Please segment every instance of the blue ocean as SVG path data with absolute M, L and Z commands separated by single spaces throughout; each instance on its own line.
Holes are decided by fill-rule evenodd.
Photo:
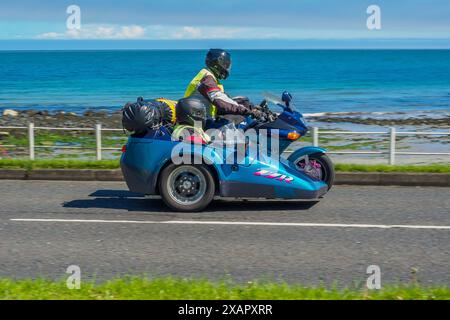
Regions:
M 229 95 L 245 95 L 255 102 L 261 101 L 261 92 L 268 91 L 278 94 L 287 89 L 294 95 L 297 108 L 305 113 L 340 112 L 404 112 L 441 111 L 446 112 L 450 110 L 450 50 L 233 50 L 233 64 L 231 77 L 223 83 Z M 88 108 L 95 108 L 116 111 L 128 101 L 134 101 L 139 95 L 148 98 L 165 97 L 175 99 L 180 98 L 189 82 L 204 64 L 205 52 L 200 50 L 177 50 L 125 51 L 0 51 L 0 108 L 60 110 L 82 112 Z

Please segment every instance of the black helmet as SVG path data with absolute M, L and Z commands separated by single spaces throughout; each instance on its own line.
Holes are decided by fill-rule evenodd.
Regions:
M 210 49 L 207 54 L 206 59 L 206 65 L 214 74 L 218 79 L 226 79 L 229 75 L 231 68 L 231 58 L 230 54 L 226 51 L 221 49 Z
M 189 97 L 179 100 L 176 109 L 176 117 L 178 123 L 187 125 L 194 126 L 194 121 L 202 122 L 202 127 L 204 126 L 206 118 L 206 113 L 208 101 L 202 96 L 193 95 Z

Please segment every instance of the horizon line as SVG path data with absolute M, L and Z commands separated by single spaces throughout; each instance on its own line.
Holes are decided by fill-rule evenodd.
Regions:
M 233 50 L 445 50 L 450 49 L 450 38 L 374 38 L 370 39 L 364 38 L 340 39 L 311 39 L 177 39 L 59 39 L 0 39 L 0 51 L 97 51 L 106 50 L 110 51 L 131 50 L 141 51 L 148 50 L 202 50 L 213 47 L 223 47 Z

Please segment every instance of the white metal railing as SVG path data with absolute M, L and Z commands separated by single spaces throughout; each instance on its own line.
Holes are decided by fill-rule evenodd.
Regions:
M 30 161 L 35 159 L 35 150 L 40 148 L 57 149 L 81 149 L 90 150 L 95 149 L 96 156 L 96 160 L 102 160 L 102 150 L 116 150 L 118 151 L 122 149 L 120 148 L 102 147 L 102 131 L 110 131 L 108 132 L 118 131 L 123 132 L 123 129 L 102 128 L 102 124 L 96 124 L 94 128 L 66 127 L 35 127 L 33 123 L 29 123 L 27 127 L 13 126 L 0 126 L 0 129 L 18 129 L 27 130 L 28 134 L 28 152 Z M 94 148 L 79 146 L 35 146 L 35 130 L 42 130 L 65 131 L 95 131 L 96 148 Z M 24 146 L 12 145 L 1 145 L 0 143 L 0 147 L 22 147 Z
M 319 127 L 313 127 L 312 133 L 313 137 L 313 146 L 319 146 L 319 132 L 323 134 L 330 134 L 351 135 L 355 134 L 360 135 L 364 134 L 377 135 L 389 135 L 389 151 L 331 151 L 327 153 L 334 154 L 374 154 L 389 155 L 389 164 L 394 165 L 396 161 L 396 155 L 443 155 L 450 156 L 450 152 L 404 152 L 396 150 L 396 145 L 397 135 L 450 135 L 450 132 L 422 132 L 408 131 L 398 132 L 395 127 L 390 127 L 388 131 L 326 131 L 328 130 L 319 131 Z
M 96 124 L 94 128 L 60 127 L 35 127 L 33 123 L 29 123 L 27 127 L 22 126 L 2 126 L 0 129 L 18 129 L 27 130 L 28 134 L 28 153 L 31 160 L 35 160 L 35 150 L 40 148 L 61 149 L 94 149 L 97 161 L 102 159 L 102 151 L 106 150 L 115 151 L 121 150 L 120 148 L 102 147 L 102 131 L 111 132 L 118 131 L 122 132 L 124 129 L 103 128 L 101 124 Z M 388 151 L 330 151 L 329 154 L 365 154 L 388 155 L 389 164 L 395 165 L 397 155 L 441 155 L 450 156 L 450 152 L 404 152 L 396 150 L 396 141 L 398 135 L 450 135 L 450 132 L 430 132 L 408 131 L 398 132 L 395 127 L 390 127 L 388 131 L 337 131 L 321 130 L 317 127 L 312 127 L 313 146 L 319 146 L 319 133 L 328 135 L 332 134 L 341 135 L 385 135 L 389 136 L 389 147 Z M 96 148 L 92 148 L 80 146 L 35 146 L 35 130 L 74 131 L 95 131 Z M 11 148 L 24 146 L 10 145 L 0 145 L 0 147 L 6 147 Z

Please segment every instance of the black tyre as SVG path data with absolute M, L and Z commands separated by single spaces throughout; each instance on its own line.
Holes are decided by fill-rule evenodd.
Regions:
M 334 182 L 335 174 L 334 166 L 330 158 L 326 155 L 322 153 L 317 153 L 306 156 L 303 156 L 299 158 L 294 160 L 296 167 L 312 178 L 318 180 L 324 181 L 328 186 L 328 191 L 332 187 Z
M 213 199 L 215 191 L 215 182 L 213 176 L 208 168 L 203 165 L 177 165 L 171 164 L 162 170 L 159 180 L 159 188 L 162 199 L 169 208 L 175 211 L 191 212 L 196 211 L 200 211 L 206 208 Z

